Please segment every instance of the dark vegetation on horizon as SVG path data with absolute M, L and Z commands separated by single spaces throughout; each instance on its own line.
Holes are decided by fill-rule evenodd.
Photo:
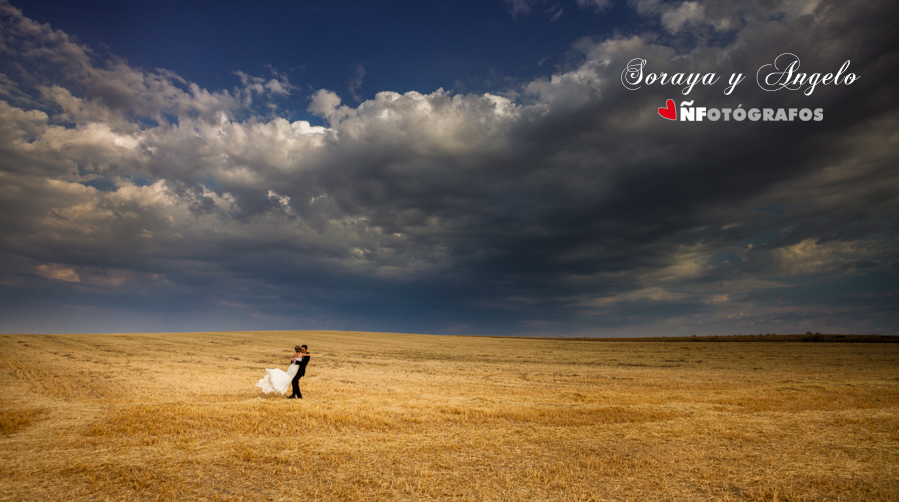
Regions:
M 807 332 L 806 334 L 775 334 L 743 335 L 739 334 L 731 335 L 697 336 L 655 337 L 644 337 L 586 338 L 524 337 L 505 337 L 508 338 L 525 338 L 537 340 L 599 341 L 622 342 L 638 341 L 661 342 L 785 342 L 840 343 L 899 343 L 899 336 L 887 335 L 824 334 Z

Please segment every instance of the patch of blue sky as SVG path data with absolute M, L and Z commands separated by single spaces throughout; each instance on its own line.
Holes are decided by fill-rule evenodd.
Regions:
M 220 186 L 212 176 L 207 176 L 205 180 L 201 180 L 200 183 L 208 190 L 213 191 L 220 187 Z
M 132 184 L 139 187 L 149 186 L 157 181 L 150 177 L 144 176 L 125 175 L 121 177 L 123 180 L 127 180 Z
M 79 182 L 83 185 L 94 188 L 99 191 L 106 192 L 114 192 L 116 188 L 115 184 L 110 180 L 104 176 L 100 176 L 93 179 L 88 180 Z

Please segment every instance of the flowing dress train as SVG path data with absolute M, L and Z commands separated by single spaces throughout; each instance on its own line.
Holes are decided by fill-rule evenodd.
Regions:
M 266 376 L 258 381 L 256 386 L 262 389 L 267 394 L 271 392 L 278 392 L 283 395 L 291 388 L 291 381 L 299 369 L 299 365 L 291 364 L 286 372 L 280 369 L 266 369 Z

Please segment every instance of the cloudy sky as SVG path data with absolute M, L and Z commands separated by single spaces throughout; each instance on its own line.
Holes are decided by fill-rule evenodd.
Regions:
M 0 333 L 334 329 L 480 335 L 621 336 L 807 332 L 899 334 L 899 36 L 895 1 L 464 0 L 443 2 L 314 0 L 247 2 L 0 0 Z M 792 60 L 805 81 L 778 87 Z M 680 120 L 703 107 L 719 120 Z M 750 120 L 752 109 L 767 109 L 779 120 Z M 674 100 L 678 121 L 660 116 L 669 98 Z M 691 88 L 671 79 L 706 77 Z

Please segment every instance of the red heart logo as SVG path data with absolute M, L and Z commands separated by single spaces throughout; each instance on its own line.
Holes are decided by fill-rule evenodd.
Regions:
M 665 108 L 658 108 L 659 115 L 666 119 L 671 120 L 676 120 L 676 110 L 675 105 L 673 99 L 668 99 Z

